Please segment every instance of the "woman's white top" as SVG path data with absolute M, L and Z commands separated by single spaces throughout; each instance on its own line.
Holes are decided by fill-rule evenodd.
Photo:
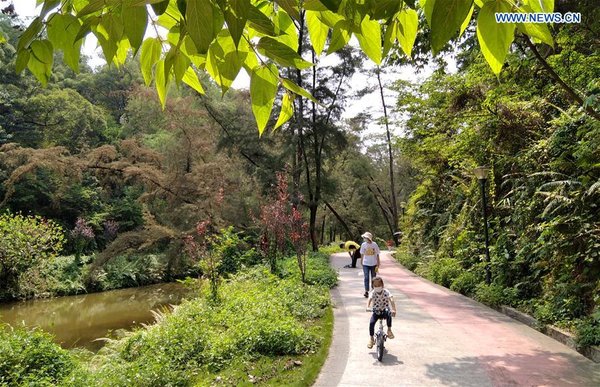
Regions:
M 361 246 L 360 251 L 361 255 L 363 255 L 362 266 L 377 266 L 377 257 L 380 252 L 378 245 L 374 242 L 363 242 Z

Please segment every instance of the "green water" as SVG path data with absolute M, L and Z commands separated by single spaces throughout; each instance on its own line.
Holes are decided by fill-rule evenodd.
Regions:
M 190 296 L 192 291 L 178 283 L 167 283 L 141 287 L 115 290 L 98 293 L 10 303 L 6 304 L 0 304 L 0 321 L 16 326 L 39 327 L 55 336 L 55 341 L 65 348 L 84 347 L 94 351 L 103 346 L 104 341 L 99 339 L 106 337 L 113 331 L 121 329 L 128 329 L 139 326 L 143 323 L 150 323 L 154 321 L 152 311 L 180 303 L 182 299 Z

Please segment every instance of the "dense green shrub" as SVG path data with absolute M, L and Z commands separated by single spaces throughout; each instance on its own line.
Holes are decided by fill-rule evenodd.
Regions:
M 596 312 L 596 315 L 579 321 L 576 325 L 575 329 L 576 331 L 576 342 L 578 347 L 596 346 L 600 345 L 600 312 Z
M 486 284 L 479 284 L 475 290 L 475 299 L 480 302 L 493 307 L 497 307 L 506 303 L 507 298 L 503 287 L 499 285 L 493 284 L 488 285 Z
M 319 251 L 320 252 L 308 252 L 306 267 L 306 283 L 312 285 L 322 285 L 331 288 L 337 285 L 337 274 L 329 264 L 329 255 L 326 254 Z M 286 258 L 281 264 L 281 272 L 284 277 L 292 277 L 301 278 L 301 276 L 296 259 L 294 258 Z
M 471 296 L 474 294 L 476 287 L 480 284 L 480 279 L 477 275 L 470 271 L 463 271 L 459 276 L 454 279 L 450 287 L 451 290 L 458 292 L 464 295 Z
M 243 267 L 255 265 L 259 263 L 261 259 L 260 254 L 253 248 L 237 233 L 233 231 L 233 227 L 229 227 L 221 230 L 219 234 L 215 235 L 212 241 L 212 250 L 221 257 L 221 262 L 219 266 L 219 271 L 221 275 L 235 273 Z
M 463 271 L 460 263 L 454 259 L 450 258 L 440 258 L 442 259 L 437 259 L 430 262 L 429 267 L 428 279 L 432 281 L 445 287 L 450 287 L 452 283 Z
M 52 341 L 52 337 L 40 330 L 33 330 L 15 329 L 5 326 L 0 326 L 0 385 L 19 386 L 62 385 L 61 381 L 71 373 L 77 364 L 67 350 L 62 349 Z
M 55 258 L 62 248 L 64 238 L 61 227 L 51 221 L 35 216 L 14 215 L 9 213 L 0 215 L 0 299 L 24 297 L 36 292 L 36 288 L 44 285 L 44 267 Z
M 319 252 L 320 252 L 328 256 L 337 253 L 344 252 L 345 250 L 339 247 L 339 243 L 342 243 L 340 242 L 334 242 L 330 244 L 322 246 L 319 247 Z
M 101 280 L 101 287 L 105 290 L 141 286 L 159 282 L 163 277 L 166 265 L 164 261 L 164 256 L 153 254 L 140 255 L 118 256 L 111 259 L 102 267 L 102 271 L 98 275 Z
M 398 250 L 395 256 L 396 260 L 409 270 L 414 271 L 417 267 L 420 261 L 417 256 L 414 255 L 407 251 L 404 251 Z

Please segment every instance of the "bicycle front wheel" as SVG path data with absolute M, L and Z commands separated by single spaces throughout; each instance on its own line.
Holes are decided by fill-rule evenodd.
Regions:
M 377 353 L 378 361 L 380 361 L 381 362 L 383 357 L 384 351 L 384 342 L 383 337 L 379 337 L 377 341 Z

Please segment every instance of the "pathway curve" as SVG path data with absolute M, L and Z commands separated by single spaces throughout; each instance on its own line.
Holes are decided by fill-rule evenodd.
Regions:
M 393 327 L 396 338 L 386 342 L 387 351 L 382 362 L 377 362 L 375 348 L 367 349 L 369 313 L 365 312 L 366 300 L 363 296 L 362 269 L 343 268 L 349 261 L 347 253 L 333 254 L 330 262 L 339 272 L 339 286 L 333 290 L 335 323 L 333 340 L 328 357 L 315 386 L 489 386 L 600 386 L 600 366 L 560 343 L 516 321 L 485 306 L 414 275 L 392 259 L 389 253 L 383 252 L 380 273 L 394 296 L 398 310 Z

